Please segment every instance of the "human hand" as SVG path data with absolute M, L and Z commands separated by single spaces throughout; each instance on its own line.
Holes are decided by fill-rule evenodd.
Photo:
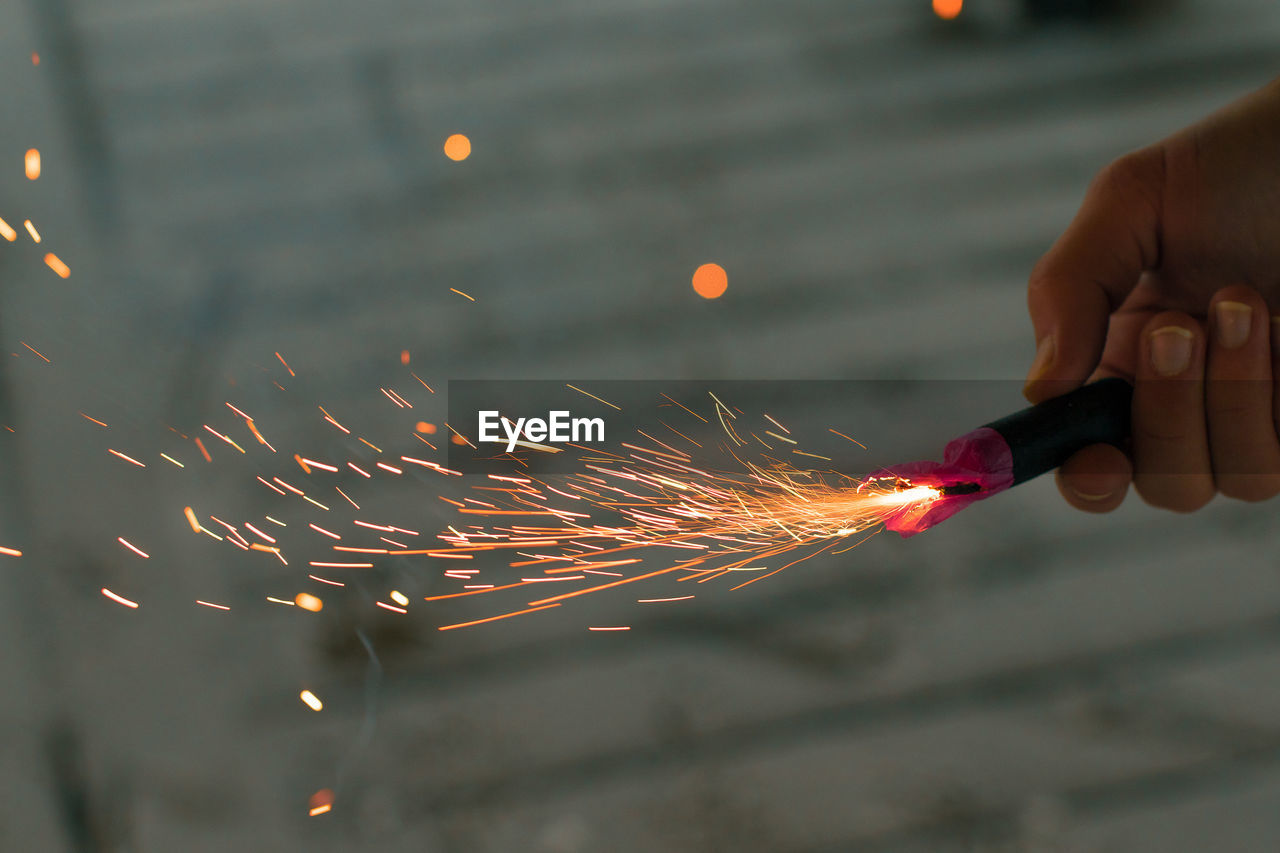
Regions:
M 1036 403 L 1103 376 L 1121 376 L 1134 383 L 1130 454 L 1107 445 L 1094 445 L 1072 456 L 1058 471 L 1059 489 L 1070 504 L 1086 511 L 1107 512 L 1121 505 L 1130 483 L 1147 503 L 1178 511 L 1198 510 L 1218 492 L 1242 500 L 1259 501 L 1280 494 L 1280 390 L 1274 386 L 1280 355 L 1280 284 L 1280 84 L 1279 80 L 1161 142 L 1118 159 L 1097 176 L 1073 222 L 1032 271 L 1027 296 L 1038 347 L 1023 394 Z

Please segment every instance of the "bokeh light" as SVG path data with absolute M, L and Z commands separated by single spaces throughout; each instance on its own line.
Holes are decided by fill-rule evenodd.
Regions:
M 726 292 L 728 283 L 726 271 L 719 264 L 709 263 L 698 267 L 693 276 L 692 283 L 693 288 L 696 293 L 706 299 L 717 299 Z
M 455 134 L 448 137 L 444 144 L 444 152 L 447 157 L 455 161 L 461 161 L 467 159 L 471 152 L 471 142 L 467 136 L 460 134 Z
M 932 4 L 933 10 L 937 16 L 943 19 L 948 20 L 956 18 L 961 12 L 963 4 L 963 0 L 933 0 Z

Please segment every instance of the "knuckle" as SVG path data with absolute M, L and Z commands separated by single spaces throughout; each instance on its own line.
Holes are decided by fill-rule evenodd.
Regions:
M 1159 475 L 1139 480 L 1134 486 L 1145 503 L 1155 507 L 1179 513 L 1190 513 L 1201 509 L 1213 499 L 1214 489 L 1203 485 L 1199 482 L 1202 478 L 1194 475 Z
M 1228 498 L 1253 503 L 1269 500 L 1280 493 L 1280 476 L 1266 474 L 1235 474 L 1231 475 L 1220 475 L 1217 479 L 1218 491 Z

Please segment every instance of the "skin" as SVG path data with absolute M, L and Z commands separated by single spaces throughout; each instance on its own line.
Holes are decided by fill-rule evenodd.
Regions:
M 1130 483 L 1146 503 L 1180 512 L 1194 511 L 1216 495 L 1257 502 L 1280 494 L 1280 388 L 1280 361 L 1273 355 L 1272 338 L 1280 351 L 1280 328 L 1271 319 L 1280 312 L 1280 80 L 1164 140 L 1114 161 L 1095 178 L 1075 219 L 1035 267 L 1029 281 L 1028 302 L 1038 348 L 1023 394 L 1036 403 L 1103 376 L 1121 376 L 1134 383 L 1132 444 L 1127 454 L 1107 445 L 1090 446 L 1069 459 L 1058 471 L 1058 486 L 1068 503 L 1087 512 L 1109 512 L 1123 503 Z M 1186 353 L 1185 367 L 1164 375 L 1153 366 L 1152 355 L 1176 356 L 1181 342 Z

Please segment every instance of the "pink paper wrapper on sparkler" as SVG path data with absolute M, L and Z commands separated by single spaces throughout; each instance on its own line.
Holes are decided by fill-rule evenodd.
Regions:
M 975 502 L 1010 488 L 1014 483 L 1014 458 L 1009 444 L 1000 433 L 989 427 L 982 427 L 953 440 L 945 446 L 943 462 L 928 460 L 898 464 L 876 471 L 870 478 L 900 478 L 915 486 L 925 485 L 937 488 L 964 487 L 971 490 L 966 493 L 945 495 L 927 503 L 907 506 L 885 522 L 885 528 L 908 538 L 946 519 Z

